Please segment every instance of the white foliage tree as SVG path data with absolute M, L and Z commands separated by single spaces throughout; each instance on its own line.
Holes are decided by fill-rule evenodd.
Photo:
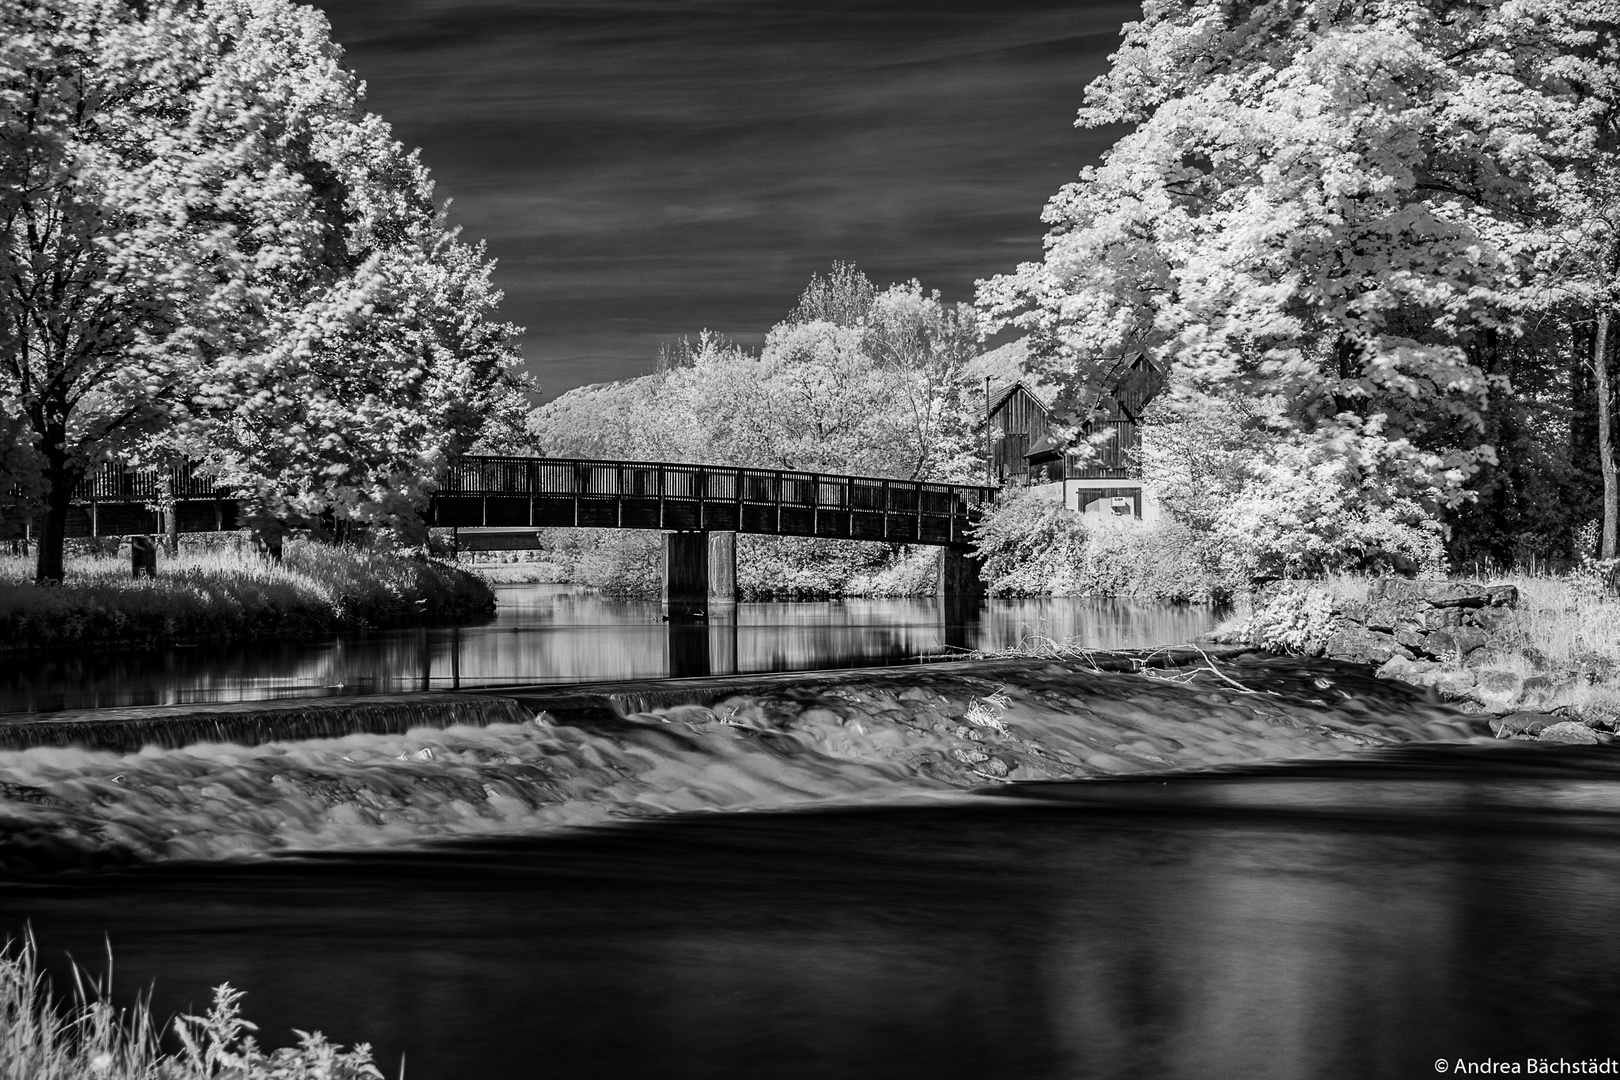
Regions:
M 73 487 L 100 460 L 205 452 L 263 520 L 330 509 L 371 517 L 422 503 L 420 475 L 472 440 L 486 415 L 510 412 L 515 396 L 507 329 L 487 322 L 493 302 L 483 258 L 444 232 L 425 171 L 359 103 L 361 88 L 344 70 L 319 13 L 281 0 L 20 0 L 0 5 L 0 403 L 28 422 L 21 467 L 10 481 L 43 489 L 39 579 L 61 580 L 63 535 Z M 456 326 L 455 304 L 470 296 L 473 326 Z
M 1251 409 L 1250 448 L 1260 472 L 1278 476 L 1303 461 L 1336 463 L 1311 475 L 1340 489 L 1334 504 L 1374 515 L 1404 499 L 1444 506 L 1464 498 L 1471 473 L 1495 454 L 1476 437 L 1490 381 L 1476 359 L 1536 307 L 1535 265 L 1548 240 L 1545 210 L 1551 190 L 1593 149 L 1591 118 L 1559 43 L 1613 30 L 1614 0 L 1569 4 L 1538 0 L 1478 5 L 1413 0 L 1210 3 L 1199 0 L 1148 0 L 1142 21 L 1128 25 L 1111 71 L 1088 88 L 1080 125 L 1133 124 L 1103 160 L 1051 200 L 1045 259 L 982 285 L 981 301 L 994 320 L 1029 330 L 1038 356 L 1075 402 L 1115 356 L 1142 347 L 1172 373 L 1175 400 L 1194 413 L 1234 396 L 1281 406 Z

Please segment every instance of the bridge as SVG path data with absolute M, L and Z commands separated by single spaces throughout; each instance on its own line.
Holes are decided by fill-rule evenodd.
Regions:
M 946 598 L 979 594 L 978 568 L 970 553 L 970 528 L 980 509 L 994 498 L 997 488 L 821 473 L 696 464 L 522 457 L 466 456 L 453 461 L 424 515 L 429 527 L 449 528 L 459 551 L 537 548 L 539 529 L 566 527 L 658 530 L 665 533 L 664 592 L 672 611 L 698 610 L 735 600 L 735 537 L 737 533 L 846 539 L 942 547 L 940 594 Z M 189 465 L 140 470 L 109 462 L 88 474 L 76 490 L 66 534 L 71 537 L 149 534 L 164 531 L 156 504 L 172 497 L 175 532 L 236 530 L 240 517 L 236 499 Z

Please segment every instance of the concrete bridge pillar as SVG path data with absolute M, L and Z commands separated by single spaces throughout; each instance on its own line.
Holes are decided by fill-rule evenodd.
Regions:
M 665 533 L 663 568 L 663 601 L 671 617 L 692 615 L 708 611 L 711 607 L 734 605 L 737 599 L 736 574 L 736 533 L 731 531 L 690 531 Z
M 689 618 L 707 610 L 709 593 L 708 560 L 709 552 L 709 536 L 703 531 L 664 533 L 663 582 L 663 601 L 670 619 Z
M 982 567 L 980 561 L 971 551 L 950 547 L 942 548 L 938 582 L 938 595 L 943 601 L 952 602 L 981 599 L 985 594 L 985 586 L 980 574 Z

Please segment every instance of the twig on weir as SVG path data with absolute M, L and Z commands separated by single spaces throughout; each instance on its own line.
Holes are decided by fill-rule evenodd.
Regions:
M 1147 666 L 1147 661 L 1155 657 L 1168 653 L 1172 647 L 1163 645 L 1138 661 L 1138 673 L 1150 679 L 1181 684 L 1189 682 L 1206 669 L 1238 692 L 1248 694 L 1266 693 L 1277 697 L 1276 691 L 1259 691 L 1242 684 L 1219 670 L 1210 656 L 1196 644 L 1188 643 L 1187 647 L 1198 653 L 1204 663 L 1180 678 L 1174 676 L 1154 674 Z

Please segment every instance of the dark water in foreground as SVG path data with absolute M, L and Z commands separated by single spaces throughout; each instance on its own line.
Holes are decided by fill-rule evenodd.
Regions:
M 928 599 L 739 604 L 733 613 L 715 613 L 707 624 L 670 625 L 657 602 L 613 601 L 571 586 L 498 585 L 498 616 L 483 625 L 347 634 L 302 641 L 250 642 L 138 652 L 109 652 L 0 657 L 0 714 L 86 708 L 234 701 L 577 681 L 805 670 L 898 663 L 951 650 L 1005 647 L 1032 635 L 1074 638 L 1093 648 L 1138 648 L 1186 642 L 1214 625 L 1218 613 L 1210 607 L 1143 604 L 1107 599 L 994 600 L 978 608 L 949 610 Z
M 1620 1056 L 1620 757 L 1603 748 L 1421 746 L 1340 762 L 1225 773 L 1020 785 L 918 807 L 826 813 L 710 814 L 540 839 L 243 866 L 171 867 L 73 882 L 0 886 L 0 925 L 14 933 L 30 920 L 47 956 L 99 957 L 110 938 L 123 994 L 155 980 L 160 1012 L 203 1003 L 209 986 L 226 980 L 248 989 L 247 1012 L 277 1044 L 296 1026 L 375 1044 L 390 1076 L 406 1050 L 409 1079 L 540 1077 L 1411 1077 L 1436 1075 L 1434 1061 Z

